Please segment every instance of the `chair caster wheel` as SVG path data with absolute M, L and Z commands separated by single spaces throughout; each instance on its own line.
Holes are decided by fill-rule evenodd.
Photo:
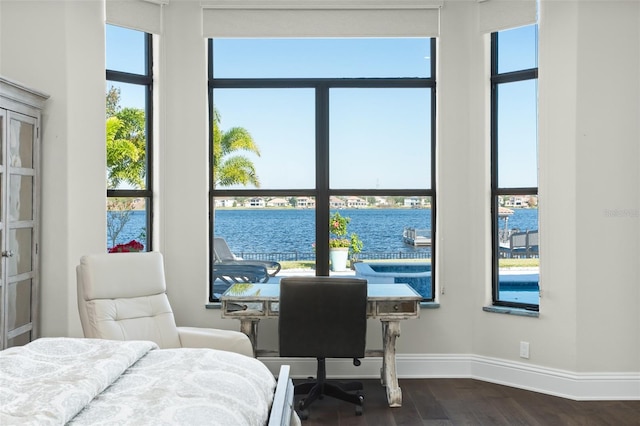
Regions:
M 358 393 L 357 396 L 360 402 L 360 404 L 355 406 L 355 412 L 356 416 L 361 416 L 363 413 L 363 407 L 364 395 L 363 395 L 360 393 Z
M 304 404 L 304 400 L 302 400 L 297 403 L 298 408 L 298 414 L 301 420 L 307 420 L 309 415 L 309 410 L 303 408 Z

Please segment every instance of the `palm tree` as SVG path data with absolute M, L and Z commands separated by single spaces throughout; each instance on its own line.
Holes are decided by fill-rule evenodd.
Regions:
M 226 131 L 220 130 L 220 114 L 214 107 L 214 113 L 213 128 L 214 132 L 213 155 L 213 165 L 214 187 L 222 187 L 240 184 L 245 186 L 252 185 L 259 189 L 260 183 L 253 162 L 244 155 L 236 154 L 237 151 L 243 151 L 253 153 L 260 157 L 260 151 L 252 136 L 246 129 L 239 127 L 234 127 Z

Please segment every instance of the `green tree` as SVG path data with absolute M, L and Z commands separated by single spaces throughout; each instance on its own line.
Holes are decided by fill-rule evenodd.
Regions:
M 120 89 L 112 86 L 108 91 L 106 95 L 106 118 L 108 118 L 116 115 L 120 108 L 119 104 L 120 96 Z
M 107 115 L 106 124 L 106 137 L 107 171 L 108 188 L 115 188 L 122 183 L 126 183 L 138 189 L 144 188 L 146 173 L 146 126 L 145 111 L 137 108 L 121 108 L 119 104 L 120 100 L 120 90 L 112 86 L 106 96 Z
M 223 187 L 240 184 L 245 186 L 252 185 L 259 189 L 260 183 L 253 162 L 244 155 L 237 153 L 242 151 L 260 156 L 260 151 L 252 136 L 246 129 L 239 127 L 234 127 L 226 131 L 220 130 L 220 114 L 214 107 L 214 112 L 213 129 L 214 133 L 213 154 L 213 163 L 214 185 Z
M 404 197 L 402 196 L 392 196 L 394 197 L 389 197 L 388 201 L 389 200 L 393 205 L 403 205 L 404 201 Z

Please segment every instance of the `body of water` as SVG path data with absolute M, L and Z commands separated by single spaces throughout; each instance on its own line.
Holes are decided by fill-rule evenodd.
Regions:
M 315 212 L 311 210 L 285 209 L 286 210 L 266 209 L 229 210 L 217 209 L 215 217 L 215 235 L 226 239 L 232 251 L 239 253 L 308 252 L 312 252 L 312 245 L 315 241 Z M 349 233 L 356 232 L 364 244 L 363 253 L 400 252 L 404 253 L 423 252 L 430 253 L 430 249 L 423 247 L 415 248 L 403 242 L 402 235 L 405 227 L 424 229 L 431 229 L 430 210 L 426 209 L 345 209 L 340 211 L 341 215 L 351 219 L 348 229 Z M 537 229 L 537 209 L 517 209 L 509 219 L 508 225 L 510 229 L 530 230 Z
M 128 221 L 118 235 L 114 244 L 113 243 L 109 235 L 107 233 L 107 244 L 110 249 L 113 245 L 122 244 L 126 243 L 132 240 L 136 240 L 144 244 L 144 240 L 143 235 L 146 235 L 146 211 L 142 210 L 134 210 L 130 212 Z M 107 211 L 107 220 L 119 220 L 117 215 L 113 216 L 115 219 L 110 219 L 111 212 Z
M 217 209 L 215 213 L 215 236 L 224 237 L 234 253 L 275 253 L 288 252 L 313 253 L 312 245 L 315 241 L 315 214 L 314 210 L 292 209 Z M 430 253 L 430 249 L 425 247 L 415 248 L 403 243 L 402 234 L 405 227 L 424 229 L 431 229 L 430 216 L 431 211 L 427 209 L 345 209 L 340 211 L 341 215 L 351 218 L 348 231 L 357 233 L 364 244 L 363 253 L 377 253 L 390 252 L 413 253 L 417 252 Z M 140 239 L 140 235 L 145 231 L 145 221 L 146 213 L 142 211 L 133 211 L 127 224 L 118 237 L 116 244 L 125 243 L 133 239 Z M 531 230 L 537 229 L 537 209 L 515 209 L 508 222 L 509 229 Z M 459 220 L 464 220 L 465 215 L 461 213 Z
M 313 249 L 315 226 L 315 214 L 314 210 L 290 209 L 217 209 L 215 213 L 215 236 L 225 238 L 234 253 L 247 259 L 296 260 L 310 260 L 316 258 Z M 427 209 L 345 209 L 340 211 L 341 215 L 351 218 L 348 231 L 357 233 L 363 242 L 364 248 L 360 258 L 378 259 L 391 258 L 431 258 L 431 247 L 415 247 L 405 244 L 402 237 L 404 228 L 431 229 L 430 216 L 431 211 Z M 501 299 L 524 303 L 538 303 L 537 275 L 524 283 L 517 282 L 514 276 L 501 274 Z M 534 209 L 515 209 L 508 221 L 508 228 L 523 231 L 537 229 L 538 211 Z M 145 231 L 145 211 L 133 211 L 128 223 L 119 236 L 116 244 L 125 243 L 133 239 L 140 239 L 140 235 Z M 424 283 L 416 283 L 415 288 L 426 299 L 432 298 L 431 277 Z M 456 220 L 465 221 L 465 215 L 461 214 Z

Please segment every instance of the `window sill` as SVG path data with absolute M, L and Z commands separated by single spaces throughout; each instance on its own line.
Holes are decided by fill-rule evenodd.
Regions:
M 499 306 L 486 306 L 481 309 L 486 312 L 505 314 L 520 316 L 532 317 L 539 318 L 539 311 L 533 311 L 520 308 L 505 307 Z

